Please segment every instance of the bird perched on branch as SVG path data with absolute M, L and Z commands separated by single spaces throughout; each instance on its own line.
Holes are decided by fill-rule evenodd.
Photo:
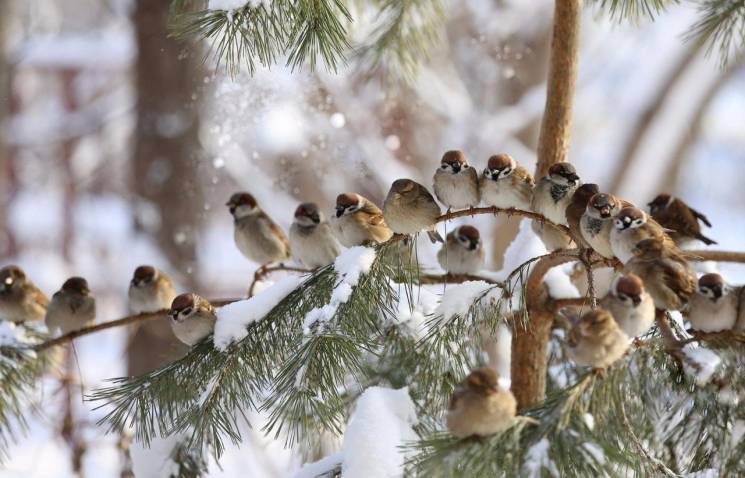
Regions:
M 578 187 L 575 191 L 570 202 L 565 211 L 568 226 L 572 233 L 574 240 L 579 242 L 580 245 L 586 248 L 591 248 L 582 235 L 581 230 L 580 222 L 590 200 L 594 195 L 599 193 L 599 185 L 592 183 L 585 183 Z
M 463 209 L 477 206 L 480 202 L 478 174 L 474 168 L 470 166 L 464 152 L 457 150 L 445 152 L 441 160 L 440 166 L 435 173 L 433 180 L 435 194 L 440 201 L 450 209 Z
M 128 291 L 129 307 L 132 312 L 136 314 L 155 312 L 162 310 L 168 309 L 176 294 L 174 285 L 172 280 L 166 273 L 148 265 L 142 265 L 135 269 Z
M 49 301 L 43 293 L 27 276 L 22 269 L 14 265 L 9 265 L 0 269 L 0 319 L 18 323 L 38 321 L 44 318 Z
M 634 274 L 624 274 L 615 278 L 608 293 L 599 303 L 600 307 L 609 311 L 623 332 L 631 338 L 637 337 L 647 332 L 654 322 L 655 316 L 655 308 L 653 300 L 644 288 L 641 278 Z
M 656 308 L 667 310 L 681 310 L 695 291 L 696 287 L 696 278 L 687 261 L 679 252 L 675 246 L 671 247 L 665 245 L 664 239 L 657 237 L 651 237 L 637 243 L 632 252 L 634 257 L 625 264 L 625 272 L 637 274 L 642 280 L 646 289 L 652 298 Z
M 545 176 L 540 179 L 536 185 L 533 196 L 531 206 L 533 211 L 542 215 L 554 223 L 566 225 L 566 209 L 570 202 L 575 191 L 580 184 L 580 179 L 573 165 L 567 162 L 561 162 L 552 165 Z
M 542 215 L 555 224 L 562 225 L 567 225 L 566 210 L 579 184 L 579 178 L 573 165 L 567 162 L 561 162 L 552 165 L 546 175 L 538 181 L 535 187 L 531 204 L 532 211 Z M 541 239 L 549 250 L 561 249 L 570 247 L 572 241 L 568 235 L 550 224 L 544 224 L 534 220 L 531 227 Z
M 341 247 L 330 226 L 316 204 L 311 202 L 301 204 L 297 207 L 289 233 L 289 240 L 292 252 L 298 261 L 307 267 L 313 269 L 331 264 L 341 251 Z
M 611 247 L 610 238 L 611 233 L 614 227 L 613 219 L 621 209 L 622 204 L 620 200 L 611 194 L 599 193 L 592 197 L 588 203 L 580 221 L 581 234 L 585 242 L 600 255 L 607 258 L 613 258 L 614 254 Z
M 628 348 L 629 338 L 619 327 L 612 314 L 607 310 L 599 308 L 586 312 L 571 328 L 567 336 L 568 353 L 577 365 L 600 369 L 608 367 L 622 357 Z
M 258 205 L 254 197 L 246 192 L 237 192 L 231 196 L 226 204 L 234 219 L 234 239 L 237 247 L 246 258 L 263 266 L 271 263 L 284 261 L 290 258 L 290 248 L 288 238 L 282 230 Z
M 432 243 L 444 241 L 436 229 L 437 220 L 440 215 L 441 211 L 434 198 L 424 186 L 410 179 L 397 179 L 392 185 L 383 204 L 383 215 L 386 222 L 393 232 L 400 234 L 415 234 L 421 231 L 426 231 Z
M 661 226 L 640 209 L 635 207 L 624 207 L 617 215 L 613 221 L 614 226 L 610 233 L 610 243 L 613 254 L 624 264 L 628 262 L 634 255 L 633 250 L 640 241 L 651 238 L 661 240 L 662 246 L 673 251 L 677 251 L 677 247 Z
M 739 288 L 730 287 L 722 276 L 716 273 L 709 273 L 699 277 L 697 291 L 692 295 L 688 304 L 687 317 L 694 329 L 704 332 L 713 332 L 733 329 L 738 319 L 739 297 L 741 292 Z
M 481 199 L 484 204 L 506 209 L 511 208 L 529 210 L 535 184 L 532 176 L 525 168 L 521 166 L 508 154 L 499 154 L 489 157 L 487 165 L 479 181 L 479 188 Z
M 680 247 L 686 246 L 695 240 L 699 240 L 708 245 L 716 244 L 717 242 L 705 236 L 701 233 L 701 226 L 699 221 L 703 222 L 707 227 L 711 227 L 711 224 L 705 215 L 690 207 L 683 201 L 668 194 L 659 194 L 653 201 L 648 204 L 651 216 L 661 225 L 670 230 L 669 235 L 676 243 Z
M 451 398 L 446 418 L 448 430 L 456 437 L 461 438 L 472 436 L 486 436 L 494 434 L 509 428 L 515 419 L 517 405 L 516 400 L 511 391 L 502 388 L 498 382 L 498 377 L 495 371 L 489 368 L 484 367 L 472 371 L 456 388 Z
M 356 193 L 344 193 L 337 196 L 335 217 L 332 221 L 332 227 L 341 244 L 347 247 L 351 247 L 363 245 L 371 245 L 385 242 L 392 237 L 393 232 L 386 223 L 382 212 L 376 205 L 366 198 Z
M 438 261 L 442 268 L 450 274 L 468 274 L 472 275 L 480 271 L 484 264 L 485 260 L 485 253 L 478 229 L 469 225 L 463 225 L 448 234 L 444 245 L 438 252 L 437 257 Z
M 174 299 L 168 312 L 171 326 L 175 336 L 182 342 L 190 347 L 194 345 L 213 332 L 217 318 L 215 309 L 209 301 L 196 294 L 190 293 L 186 293 L 178 296 Z
M 60 290 L 53 295 L 46 312 L 45 321 L 50 334 L 55 334 L 58 328 L 62 335 L 94 324 L 96 312 L 95 298 L 91 293 L 86 280 L 81 277 L 71 277 L 65 281 Z

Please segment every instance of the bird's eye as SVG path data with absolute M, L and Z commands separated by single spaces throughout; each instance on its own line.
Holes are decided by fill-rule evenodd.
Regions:
M 180 315 L 185 316 L 189 315 L 192 311 L 192 308 L 190 307 L 188 307 L 184 309 L 180 312 Z
M 469 168 L 469 165 L 464 163 L 463 165 L 462 163 L 462 168 L 465 169 Z
M 441 169 L 446 170 L 448 167 L 448 165 L 446 164 L 442 164 L 441 167 Z

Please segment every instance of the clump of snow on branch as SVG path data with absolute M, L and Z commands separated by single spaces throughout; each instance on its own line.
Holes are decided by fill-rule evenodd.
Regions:
M 245 6 L 256 7 L 263 5 L 268 7 L 272 0 L 209 0 L 208 10 L 219 10 L 230 11 L 242 8 Z
M 549 455 L 550 443 L 546 437 L 531 446 L 526 455 L 523 469 L 525 476 L 532 478 L 539 478 L 544 476 L 544 470 L 553 476 L 560 476 L 558 470 Z
M 16 347 L 29 345 L 31 343 L 30 339 L 26 333 L 26 330 L 21 326 L 9 321 L 0 321 L 0 346 Z
M 687 344 L 682 350 L 688 360 L 684 362 L 684 369 L 688 375 L 694 378 L 697 385 L 702 386 L 706 385 L 710 380 L 712 376 L 721 362 L 720 356 L 708 349 L 697 346 L 693 344 Z
M 424 329 L 424 325 L 428 317 L 433 316 L 438 307 L 441 299 L 435 294 L 423 287 L 421 287 L 412 294 L 400 293 L 396 318 L 396 322 L 391 325 L 397 325 L 414 338 L 420 338 L 421 333 Z
M 435 312 L 435 316 L 442 316 L 446 321 L 456 316 L 465 317 L 476 300 L 481 299 L 481 304 L 485 306 L 490 305 L 496 305 L 501 295 L 501 290 L 493 284 L 488 283 L 484 281 L 468 281 L 448 287 L 441 297 L 441 301 Z
M 214 344 L 217 349 L 223 351 L 233 342 L 242 340 L 247 334 L 247 328 L 250 324 L 263 318 L 289 294 L 300 285 L 304 278 L 300 276 L 286 276 L 259 294 L 251 298 L 226 305 L 218 310 L 214 336 Z
M 342 450 L 342 475 L 346 478 L 389 478 L 403 475 L 403 464 L 406 456 L 401 448 L 405 443 L 416 440 L 417 436 L 412 427 L 417 423 L 415 406 L 409 395 L 408 386 L 397 390 L 379 387 L 369 387 L 359 398 L 344 435 Z
M 299 469 L 293 476 L 293 478 L 315 478 L 323 476 L 330 475 L 330 472 L 341 465 L 343 458 L 342 453 L 336 453 L 325 457 L 315 462 L 306 464 Z
M 329 303 L 321 307 L 314 308 L 306 316 L 304 322 L 304 334 L 309 334 L 312 327 L 317 325 L 321 327 L 335 315 L 338 308 L 349 300 L 362 275 L 367 274 L 370 270 L 376 258 L 376 253 L 374 249 L 361 246 L 357 246 L 346 250 L 337 257 L 334 263 L 334 268 L 339 280 L 332 293 Z

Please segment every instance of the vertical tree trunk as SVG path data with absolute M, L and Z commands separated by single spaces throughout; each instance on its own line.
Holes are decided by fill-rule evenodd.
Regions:
M 543 176 L 551 165 L 558 162 L 567 161 L 571 136 L 574 92 L 577 78 L 580 23 L 582 0 L 556 0 L 555 4 L 553 33 L 551 41 L 547 87 L 547 98 L 539 136 L 538 157 L 535 177 L 539 178 Z
M 550 53 L 546 104 L 539 137 L 536 178 L 543 176 L 551 165 L 558 162 L 567 161 L 571 136 L 573 99 L 577 75 L 581 8 L 582 0 L 555 0 L 554 25 Z M 528 296 L 527 305 L 530 321 L 528 328 L 515 325 L 512 342 L 512 390 L 516 397 L 520 409 L 524 409 L 543 399 L 545 395 L 549 337 L 554 316 L 548 305 L 548 296 L 540 274 L 538 281 L 528 282 L 527 291 Z
M 139 0 L 136 4 L 134 19 L 138 49 L 135 84 L 137 97 L 135 142 L 132 175 L 132 191 L 139 200 L 153 205 L 161 218 L 156 228 L 148 229 L 156 238 L 160 248 L 172 265 L 172 272 L 191 289 L 197 287 L 195 238 L 202 210 L 202 198 L 198 172 L 199 150 L 198 137 L 198 109 L 192 98 L 201 76 L 198 62 L 190 52 L 194 48 L 168 37 L 169 0 Z M 133 336 L 129 349 L 129 373 L 138 374 L 154 368 L 182 354 L 183 348 L 175 339 L 166 320 L 153 320 L 140 327 Z

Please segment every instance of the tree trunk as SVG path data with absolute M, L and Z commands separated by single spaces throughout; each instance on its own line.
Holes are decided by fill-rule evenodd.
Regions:
M 202 198 L 198 172 L 199 151 L 198 134 L 198 108 L 192 98 L 201 77 L 199 63 L 189 51 L 194 51 L 193 47 L 168 37 L 169 0 L 139 0 L 136 4 L 134 19 L 138 49 L 135 84 L 137 97 L 135 139 L 132 174 L 132 190 L 137 201 L 151 204 L 159 212 L 159 224 L 139 222 L 140 226 L 155 237 L 163 253 L 169 260 L 176 275 L 189 289 L 197 287 L 195 238 L 202 210 Z M 128 350 L 128 366 L 130 374 L 140 374 L 182 355 L 184 349 L 174 337 L 166 320 L 153 320 L 145 322 L 133 335 Z
M 555 0 L 554 26 L 550 49 L 546 104 L 539 137 L 536 178 L 542 177 L 553 163 L 567 161 L 572 125 L 572 106 L 577 75 L 580 22 L 582 0 Z M 511 367 L 512 389 L 521 410 L 527 408 L 543 399 L 545 395 L 549 337 L 554 316 L 549 304 L 549 298 L 543 283 L 543 274 L 538 274 L 535 267 L 527 286 L 527 306 L 530 323 L 528 328 L 515 324 L 512 341 L 512 360 Z
M 546 104 L 539 134 L 538 155 L 535 177 L 537 179 L 545 175 L 551 165 L 558 162 L 567 161 L 572 127 L 573 102 L 578 68 L 578 57 L 582 0 L 555 0 L 554 25 L 550 49 Z

